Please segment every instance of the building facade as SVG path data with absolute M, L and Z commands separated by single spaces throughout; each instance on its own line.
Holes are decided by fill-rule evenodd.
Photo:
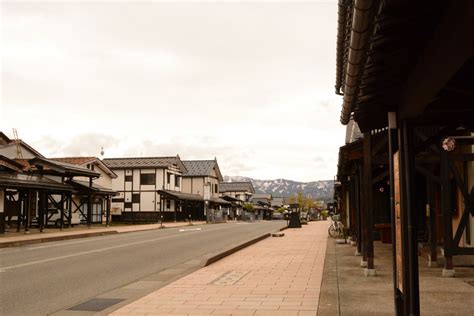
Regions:
M 106 165 L 118 176 L 112 180 L 112 189 L 118 192 L 118 195 L 112 199 L 112 214 L 119 215 L 129 213 L 156 213 L 158 212 L 166 218 L 173 217 L 171 214 L 181 212 L 180 204 L 176 200 L 168 199 L 162 199 L 157 191 L 162 190 L 177 192 L 182 192 L 182 177 L 186 170 L 185 166 L 178 155 L 174 157 L 154 157 L 132 158 L 108 158 L 103 160 Z M 146 215 L 140 217 L 143 219 Z

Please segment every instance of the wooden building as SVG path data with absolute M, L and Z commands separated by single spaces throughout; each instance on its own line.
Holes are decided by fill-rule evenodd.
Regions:
M 219 166 L 216 159 L 213 160 L 187 160 L 183 161 L 186 168 L 186 172 L 183 176 L 183 192 L 200 196 L 202 199 L 203 203 L 196 203 L 189 205 L 191 213 L 192 220 L 205 220 L 212 222 L 226 220 L 230 214 L 232 202 L 220 198 L 219 186 L 223 179 Z
M 255 190 L 251 182 L 221 182 L 219 186 L 219 191 L 220 197 L 231 202 L 232 203 L 231 210 L 232 214 L 231 215 L 232 218 L 243 219 L 243 208 L 244 204 L 249 203 L 253 194 L 255 194 Z
M 455 276 L 455 256 L 474 255 L 472 239 L 474 209 L 473 172 L 474 84 L 474 2 L 465 0 L 455 1 L 402 1 L 340 0 L 338 15 L 336 93 L 343 96 L 341 123 L 347 126 L 353 118 L 363 135 L 362 139 L 349 142 L 340 149 L 337 193 L 338 207 L 357 244 L 367 276 L 375 275 L 374 248 L 375 224 L 379 221 L 387 222 L 390 214 L 392 244 L 395 311 L 397 315 L 420 315 L 418 269 L 418 257 L 419 245 L 425 245 L 432 264 L 443 254 L 443 277 Z
M 68 162 L 63 159 L 47 159 L 38 151 L 22 140 L 11 140 L 4 133 L 0 132 L 0 153 L 5 161 L 14 162 L 19 170 L 6 169 L 9 174 L 3 174 L 3 178 L 0 184 L 5 190 L 4 212 L 10 225 L 12 217 L 16 219 L 17 231 L 22 227 L 28 230 L 36 218 L 41 231 L 50 221 L 52 214 L 59 211 L 61 215 L 60 220 L 55 222 L 58 227 L 62 228 L 67 221 L 71 225 L 72 213 L 78 213 L 84 223 L 90 225 L 95 222 L 102 223 L 104 217 L 110 210 L 110 198 L 115 194 L 110 187 L 102 186 L 95 181 L 105 181 L 105 177 L 101 178 L 101 174 L 84 165 Z M 89 167 L 93 164 L 100 164 L 105 167 L 97 158 L 87 158 L 90 162 Z M 93 212 L 94 201 L 100 201 L 97 212 Z M 105 220 L 108 225 L 109 218 L 107 215 Z
M 186 169 L 178 154 L 176 157 L 151 157 L 129 158 L 107 158 L 102 161 L 118 176 L 112 180 L 112 189 L 118 192 L 118 195 L 112 199 L 112 212 L 117 220 L 155 222 L 159 221 L 162 215 L 164 220 L 184 219 L 184 215 L 182 212 L 179 198 L 173 198 L 171 194 L 178 194 L 182 193 L 182 179 Z M 168 193 L 168 197 L 160 197 Z M 162 191 L 162 195 L 157 191 Z

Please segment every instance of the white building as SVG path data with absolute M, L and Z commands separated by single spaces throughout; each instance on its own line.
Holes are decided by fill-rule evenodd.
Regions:
M 170 220 L 177 217 L 182 217 L 180 205 L 176 200 L 160 198 L 159 190 L 180 193 L 182 190 L 182 176 L 187 170 L 178 155 L 174 157 L 151 157 L 129 158 L 107 158 L 102 161 L 118 176 L 112 182 L 112 189 L 118 192 L 118 195 L 112 199 L 112 214 L 118 214 L 122 215 L 122 220 L 127 221 L 131 220 L 142 221 L 157 221 L 159 216 L 163 215 L 164 220 Z

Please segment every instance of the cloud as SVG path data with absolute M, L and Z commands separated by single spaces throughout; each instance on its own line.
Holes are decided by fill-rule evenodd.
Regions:
M 71 2 L 40 3 L 2 2 L 2 54 L 0 123 L 3 129 L 17 128 L 21 137 L 49 156 L 70 155 L 97 155 L 103 145 L 107 157 L 122 156 L 175 155 L 179 153 L 182 159 L 218 159 L 223 173 L 264 178 L 286 178 L 306 181 L 332 177 L 336 170 L 338 146 L 343 144 L 344 128 L 339 124 L 340 100 L 333 92 L 337 14 L 336 2 L 162 2 Z M 315 155 L 323 157 L 323 161 L 314 161 Z

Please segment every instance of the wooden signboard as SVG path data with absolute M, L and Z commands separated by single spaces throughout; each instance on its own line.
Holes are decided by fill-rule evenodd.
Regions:
M 393 154 L 394 176 L 394 193 L 395 215 L 395 219 L 396 239 L 395 243 L 396 249 L 396 265 L 397 275 L 396 281 L 397 287 L 403 294 L 404 288 L 403 280 L 404 282 L 402 252 L 403 254 L 402 234 L 401 211 L 400 179 L 399 156 L 399 150 Z

